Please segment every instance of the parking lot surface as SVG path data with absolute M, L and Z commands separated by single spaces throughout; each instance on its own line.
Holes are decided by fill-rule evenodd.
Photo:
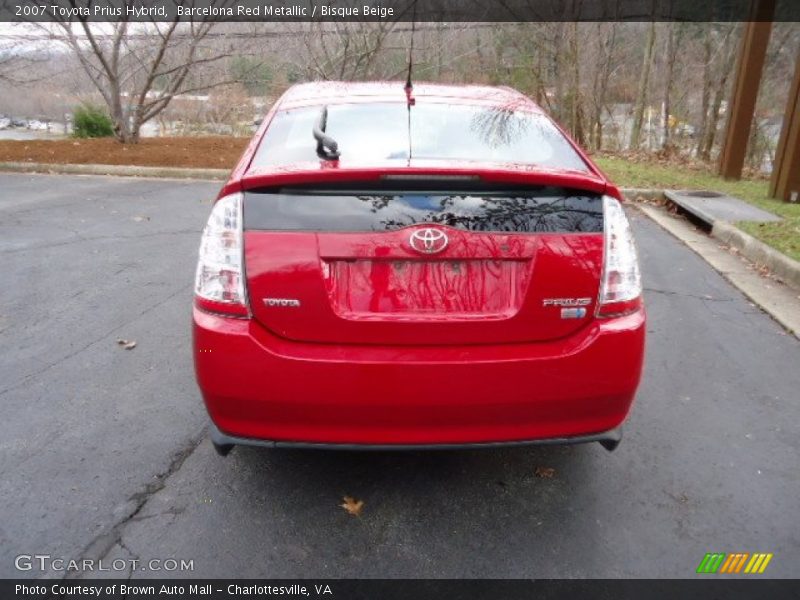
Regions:
M 373 453 L 236 449 L 225 459 L 216 456 L 206 434 L 207 417 L 194 381 L 190 347 L 191 289 L 199 236 L 217 188 L 214 184 L 164 180 L 1 174 L 0 179 L 0 349 L 0 447 L 0 577 L 40 577 L 41 571 L 15 569 L 18 555 L 47 554 L 55 558 L 192 560 L 192 572 L 137 571 L 134 576 L 352 577 L 691 577 L 706 552 L 774 552 L 766 577 L 795 577 L 800 559 L 800 344 L 687 248 L 637 212 L 631 212 L 642 261 L 649 321 L 645 376 L 621 446 L 612 454 L 597 445 L 472 451 Z M 339 506 L 345 494 L 365 502 L 361 517 L 350 516 Z M 137 341 L 134 349 L 125 351 L 116 340 Z

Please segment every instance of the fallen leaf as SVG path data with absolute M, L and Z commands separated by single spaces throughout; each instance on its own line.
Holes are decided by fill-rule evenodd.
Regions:
M 340 505 L 345 511 L 354 516 L 360 516 L 365 503 L 361 500 L 356 500 L 350 496 L 345 496 L 343 499 L 344 502 Z
M 540 478 L 544 478 L 551 479 L 555 476 L 555 469 L 548 467 L 536 467 L 535 472 L 535 476 Z
M 136 347 L 136 341 L 132 340 L 118 339 L 117 341 L 118 345 L 122 346 L 125 350 L 130 350 Z

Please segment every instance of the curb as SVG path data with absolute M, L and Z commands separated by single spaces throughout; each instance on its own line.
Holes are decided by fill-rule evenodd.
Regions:
M 666 198 L 664 190 L 644 188 L 619 188 L 623 196 L 630 201 L 634 201 L 638 198 L 643 198 L 649 201 L 662 201 Z
M 229 176 L 230 171 L 226 169 L 207 169 L 164 167 L 153 167 L 122 165 L 85 164 L 59 164 L 15 162 L 0 162 L 0 171 L 32 173 L 64 174 L 103 175 L 138 177 L 192 179 L 223 181 Z
M 769 269 L 770 273 L 787 285 L 800 290 L 800 262 L 794 260 L 741 230 L 731 223 L 716 220 L 711 228 L 710 235 L 714 238 L 736 250 L 744 257 L 758 266 L 763 266 Z M 647 200 L 670 200 L 665 190 L 629 188 L 621 188 L 623 195 L 631 201 L 641 196 Z M 693 215 L 704 222 L 708 222 L 706 216 L 695 213 L 680 205 L 680 209 Z
M 640 202 L 634 207 L 697 254 L 752 302 L 769 315 L 785 329 L 800 340 L 800 297 L 794 289 L 786 285 L 778 284 L 770 285 L 770 280 L 758 272 L 757 268 L 740 253 L 734 254 L 716 239 L 694 226 L 685 218 L 670 214 L 666 210 Z
M 800 289 L 800 262 L 794 260 L 767 245 L 727 222 L 716 222 L 711 231 L 712 236 L 729 246 L 736 249 L 740 254 L 755 264 L 765 266 L 776 277 L 789 286 Z

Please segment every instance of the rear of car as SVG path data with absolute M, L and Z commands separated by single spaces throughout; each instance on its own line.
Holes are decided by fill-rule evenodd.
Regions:
M 611 450 L 618 443 L 639 382 L 643 357 L 645 317 L 634 241 L 616 189 L 537 106 L 514 91 L 492 88 L 421 86 L 404 91 L 401 84 L 318 84 L 294 87 L 273 108 L 220 195 L 202 237 L 194 309 L 194 350 L 197 379 L 213 423 L 212 440 L 223 454 L 235 444 L 410 448 L 497 444 L 599 441 Z

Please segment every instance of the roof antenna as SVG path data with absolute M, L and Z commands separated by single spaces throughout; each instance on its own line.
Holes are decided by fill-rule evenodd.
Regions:
M 411 121 L 411 107 L 415 104 L 415 100 L 412 96 L 413 87 L 412 80 L 413 56 L 417 0 L 413 0 L 411 36 L 409 50 L 407 79 L 404 88 L 407 100 L 407 114 L 408 146 L 408 160 L 410 161 L 412 156 Z
M 414 0 L 412 10 L 412 18 L 411 35 L 408 59 L 408 65 L 407 78 L 404 89 L 407 97 L 407 102 L 409 107 L 414 104 L 414 100 L 412 96 L 413 87 L 412 80 L 413 59 L 415 27 L 416 21 L 416 16 L 417 0 Z

